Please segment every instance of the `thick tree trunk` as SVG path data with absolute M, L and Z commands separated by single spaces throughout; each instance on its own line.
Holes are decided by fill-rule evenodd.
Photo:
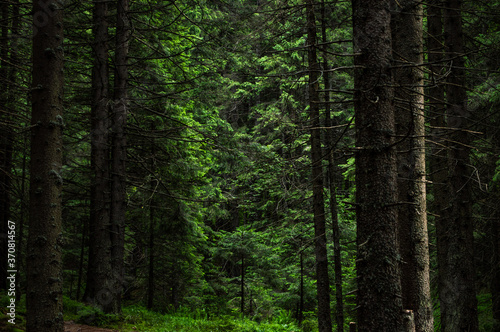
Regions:
M 125 228 L 126 200 L 126 174 L 127 142 L 125 132 L 127 113 L 127 91 L 128 65 L 127 61 L 129 45 L 130 29 L 128 16 L 129 4 L 128 0 L 119 0 L 117 4 L 117 22 L 116 39 L 115 68 L 114 97 L 114 106 L 112 114 L 112 186 L 111 209 L 111 238 L 112 246 L 111 250 L 112 262 L 112 267 L 114 272 L 113 281 L 113 307 L 112 311 L 116 313 L 121 312 L 121 299 L 124 283 L 124 268 L 123 264 L 124 256 Z
M 440 279 L 440 290 L 439 288 L 442 331 L 478 331 L 477 302 L 476 298 L 475 285 L 473 234 L 471 183 L 469 178 L 471 171 L 469 167 L 470 139 L 468 134 L 465 130 L 469 112 L 467 106 L 467 96 L 465 86 L 464 53 L 460 0 L 447 0 L 445 4 L 444 17 L 444 23 L 446 58 L 451 62 L 451 70 L 448 76 L 446 89 L 447 103 L 447 126 L 450 131 L 448 149 L 448 178 L 447 193 L 450 198 L 449 205 L 443 210 L 438 241 L 438 259 Z
M 332 327 L 330 305 L 330 287 L 328 269 L 328 262 L 326 241 L 325 213 L 324 208 L 323 185 L 322 153 L 321 144 L 320 119 L 318 104 L 319 99 L 318 94 L 318 85 L 320 67 L 317 60 L 316 47 L 316 22 L 314 10 L 314 0 L 307 0 L 307 33 L 309 76 L 309 107 L 311 131 L 311 147 L 312 169 L 313 197 L 313 204 L 315 239 L 316 273 L 317 283 L 318 317 L 318 324 L 319 332 L 332 332 Z
M 94 28 L 94 61 L 92 73 L 91 139 L 91 166 L 93 174 L 91 185 L 89 239 L 89 258 L 87 274 L 87 283 L 84 297 L 85 301 L 93 304 L 108 312 L 112 311 L 109 308 L 112 299 L 110 292 L 112 288 L 110 283 L 112 272 L 111 265 L 110 216 L 109 211 L 110 207 L 109 164 L 109 126 L 108 115 L 109 103 L 108 26 L 107 17 L 108 13 L 107 2 L 95 1 L 93 14 Z
M 400 274 L 400 260 L 398 256 L 397 227 L 397 180 L 394 113 L 392 79 L 392 49 L 390 23 L 390 0 L 353 0 L 354 51 L 355 55 L 355 90 L 354 101 L 356 124 L 356 190 L 357 238 L 358 251 L 357 258 L 358 292 L 358 331 L 402 331 L 403 325 Z
M 27 264 L 27 332 L 63 332 L 62 273 L 62 250 L 63 240 L 61 210 L 62 212 L 61 200 L 63 180 L 61 176 L 63 142 L 62 138 L 63 122 L 63 88 L 64 84 L 63 67 L 63 10 L 59 2 L 53 1 L 46 3 L 33 1 L 34 34 L 33 41 L 33 68 L 32 99 L 30 185 L 30 210 Z
M 429 259 L 426 201 L 425 139 L 423 73 L 423 7 L 420 1 L 413 0 L 393 1 L 393 8 L 391 22 L 394 68 L 396 134 L 401 142 L 397 145 L 398 151 L 398 198 L 399 202 L 398 219 L 398 235 L 402 274 L 401 282 L 404 308 L 412 311 L 414 316 L 413 322 L 417 331 L 433 332 L 433 316 L 430 290 Z

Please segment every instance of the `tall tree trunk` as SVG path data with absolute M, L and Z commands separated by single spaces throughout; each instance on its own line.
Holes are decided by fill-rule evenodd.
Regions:
M 332 331 L 332 327 L 330 307 L 330 287 L 328 271 L 328 262 L 326 241 L 325 213 L 324 208 L 323 185 L 322 153 L 321 142 L 320 117 L 318 103 L 319 99 L 318 94 L 318 85 L 320 67 L 317 59 L 316 48 L 316 22 L 314 10 L 314 0 L 307 0 L 306 6 L 307 16 L 307 34 L 308 54 L 309 76 L 309 107 L 311 131 L 311 147 L 312 169 L 313 197 L 313 204 L 315 239 L 316 273 L 317 282 L 318 320 L 319 332 Z
M 475 285 L 473 234 L 471 183 L 469 178 L 471 171 L 469 167 L 470 138 L 466 129 L 469 112 L 467 106 L 467 96 L 465 86 L 464 47 L 461 14 L 461 0 L 447 0 L 445 4 L 444 17 L 444 29 L 446 58 L 451 64 L 451 70 L 447 78 L 446 95 L 447 126 L 450 131 L 448 149 L 448 181 L 447 188 L 450 199 L 449 204 L 442 212 L 440 230 L 438 234 L 438 258 L 440 281 L 441 326 L 443 331 L 478 331 L 477 303 Z
M 342 268 L 340 238 L 340 228 L 338 215 L 337 196 L 337 185 L 336 181 L 337 169 L 334 150 L 335 138 L 333 126 L 334 122 L 332 119 L 330 105 L 330 95 L 331 83 L 329 70 L 328 55 L 326 51 L 326 46 L 328 41 L 327 36 L 327 19 L 325 1 L 323 0 L 321 4 L 322 27 L 322 42 L 325 46 L 323 57 L 323 73 L 325 93 L 325 125 L 327 128 L 327 133 L 326 137 L 327 143 L 328 169 L 328 174 L 330 198 L 330 211 L 332 223 L 332 238 L 334 249 L 334 271 L 336 306 L 335 316 L 338 332 L 344 331 L 344 314 L 342 282 Z
M 63 88 L 64 84 L 63 67 L 63 10 L 59 2 L 53 1 L 46 3 L 33 1 L 33 20 L 34 26 L 33 49 L 31 141 L 30 180 L 30 210 L 27 263 L 27 331 L 46 332 L 63 332 L 62 273 L 62 249 L 63 241 L 61 212 L 63 180 L 61 176 L 63 142 L 62 138 L 63 122 Z
M 393 1 L 391 24 L 394 66 L 396 134 L 401 141 L 398 145 L 398 198 L 399 202 L 398 219 L 398 237 L 400 254 L 402 261 L 401 267 L 402 273 L 401 281 L 404 308 L 413 311 L 416 331 L 433 332 L 433 320 L 432 303 L 430 289 L 428 232 L 427 228 L 425 160 L 425 139 L 423 73 L 423 7 L 421 1 L 411 0 Z
M 403 324 L 400 275 L 397 235 L 397 180 L 394 113 L 392 79 L 392 51 L 390 21 L 390 8 L 391 0 L 353 0 L 353 22 L 355 62 L 356 66 L 354 80 L 355 86 L 354 103 L 356 123 L 356 193 L 357 237 L 358 315 L 358 331 L 401 331 Z
M 115 68 L 114 95 L 114 106 L 112 114 L 112 186 L 111 209 L 111 238 L 112 246 L 111 250 L 114 288 L 113 289 L 113 312 L 117 313 L 121 311 L 121 299 L 124 283 L 124 268 L 123 264 L 124 256 L 125 226 L 126 202 L 126 165 L 127 151 L 126 146 L 127 142 L 125 132 L 127 113 L 127 91 L 128 65 L 127 61 L 129 45 L 130 29 L 128 16 L 129 4 L 128 0 L 119 0 L 117 4 L 117 22 L 116 39 Z
M 107 1 L 94 1 L 93 21 L 94 43 L 94 62 L 92 72 L 92 96 L 91 119 L 91 166 L 93 175 L 91 186 L 89 236 L 89 258 L 87 274 L 87 282 L 84 297 L 86 301 L 99 307 L 106 312 L 110 312 L 110 304 L 112 300 L 110 293 L 112 288 L 110 283 L 112 271 L 111 266 L 110 215 L 109 210 L 110 196 L 109 177 L 109 126 L 108 115 L 109 103 L 108 26 L 107 16 L 108 12 Z

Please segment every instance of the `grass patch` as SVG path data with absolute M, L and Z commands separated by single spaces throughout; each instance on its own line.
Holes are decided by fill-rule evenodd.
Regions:
M 137 305 L 125 307 L 121 315 L 109 315 L 96 308 L 68 298 L 64 296 L 64 321 L 72 321 L 81 324 L 117 329 L 123 332 L 201 332 L 228 332 L 232 331 L 247 332 L 302 332 L 303 330 L 299 328 L 289 312 L 285 311 L 278 311 L 273 318 L 266 321 L 258 322 L 246 317 L 242 318 L 238 315 L 211 315 L 202 309 L 196 310 L 182 309 L 172 313 L 163 314 L 151 311 Z M 0 331 L 13 332 L 25 331 L 25 302 L 24 298 L 16 308 L 16 325 L 8 324 L 7 307 L 9 299 L 5 294 L 0 294 Z
M 106 314 L 100 309 L 71 299 L 67 297 L 64 297 L 63 301 L 64 321 L 73 321 L 77 323 L 82 324 L 93 326 L 110 326 L 120 321 L 122 317 L 119 315 Z
M 231 331 L 252 332 L 301 332 L 301 330 L 290 317 L 281 315 L 275 320 L 259 323 L 247 318 L 241 318 L 229 315 L 210 317 L 203 311 L 191 311 L 193 312 L 181 311 L 164 315 L 149 311 L 142 307 L 132 306 L 123 309 L 123 325 L 120 327 L 125 331 L 164 332 L 170 331 L 189 332 L 227 332 Z
M 182 309 L 172 313 L 163 314 L 151 311 L 141 306 L 134 305 L 123 308 L 122 315 L 110 315 L 104 314 L 101 310 L 70 299 L 66 297 L 64 299 L 64 316 L 66 321 L 72 320 L 77 323 L 108 328 L 117 329 L 124 332 L 140 331 L 145 332 L 167 332 L 171 331 L 182 332 L 227 332 L 231 331 L 250 332 L 299 332 L 303 331 L 297 325 L 289 313 L 285 311 L 279 312 L 272 320 L 259 322 L 237 316 L 228 315 L 212 316 L 202 309 L 196 310 Z

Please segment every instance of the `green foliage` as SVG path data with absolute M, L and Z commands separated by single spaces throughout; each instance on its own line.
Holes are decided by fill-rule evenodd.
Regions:
M 123 324 L 121 328 L 126 331 L 130 329 L 153 332 L 156 331 L 183 331 L 187 332 L 206 331 L 236 331 L 259 332 L 297 332 L 301 331 L 296 325 L 290 317 L 289 313 L 285 313 L 271 320 L 258 323 L 247 318 L 243 319 L 235 316 L 211 316 L 209 312 L 202 310 L 180 310 L 174 313 L 164 314 L 158 314 L 137 306 L 123 308 Z
M 300 278 L 304 279 L 305 319 L 302 324 L 302 331 L 316 331 L 316 298 L 311 205 L 309 128 L 307 90 L 305 19 L 303 1 L 159 1 L 139 0 L 130 3 L 133 36 L 130 40 L 128 143 L 125 301 L 135 305 L 124 308 L 123 318 L 126 328 L 144 331 L 299 331 L 295 323 L 300 296 Z M 92 55 L 91 2 L 70 1 L 65 18 L 65 123 L 63 176 L 65 181 L 63 200 L 64 230 L 64 293 L 74 298 L 80 264 L 86 268 L 88 249 L 80 263 L 81 247 L 89 234 L 84 234 L 90 213 L 90 104 Z M 464 15 L 470 27 L 469 49 L 467 66 L 479 74 L 468 74 L 471 83 L 470 104 L 477 124 L 485 122 L 484 128 L 471 125 L 471 131 L 477 131 L 472 163 L 483 190 L 498 190 L 500 171 L 498 156 L 498 110 L 500 106 L 499 49 L 500 42 L 498 2 L 468 2 Z M 339 166 L 337 197 L 329 197 L 325 186 L 325 197 L 338 203 L 341 238 L 344 295 L 347 318 L 354 318 L 356 281 L 356 228 L 353 208 L 355 187 L 355 159 L 352 153 L 354 114 L 352 104 L 353 79 L 351 69 L 331 72 L 330 110 L 334 117 L 334 142 L 323 142 L 325 152 L 332 148 Z M 27 189 L 22 193 L 23 162 L 29 146 L 29 64 L 23 62 L 14 80 L 19 85 L 11 108 L 20 111 L 12 125 L 17 126 L 13 171 L 13 217 L 20 221 L 26 207 Z M 351 42 L 338 42 L 352 39 L 350 1 L 327 2 L 327 45 L 318 46 L 320 61 L 328 60 L 331 68 L 349 68 L 353 63 Z M 118 318 L 64 297 L 65 319 L 91 324 L 118 325 Z M 483 218 L 497 202 L 479 194 L 474 207 L 479 243 L 487 243 L 487 225 Z M 479 296 L 482 330 L 492 326 L 487 295 Z M 154 312 L 144 309 L 148 292 L 150 254 L 153 260 Z M 21 59 L 30 59 L 29 39 L 19 38 Z M 244 271 L 245 317 L 240 317 L 242 267 Z M 115 29 L 110 29 L 110 63 L 113 67 Z M 31 26 L 22 21 L 20 35 L 30 36 Z M 481 268 L 482 283 L 488 279 L 488 263 Z M 110 2 L 110 25 L 114 25 L 115 5 Z M 21 3 L 21 16 L 29 15 L 31 8 Z M 300 252 L 304 259 L 303 276 L 300 270 Z M 481 255 L 490 257 L 485 248 Z M 331 239 L 331 226 L 326 235 Z
M 499 191 L 500 187 L 500 161 L 499 159 L 496 163 L 496 166 L 494 174 L 492 180 L 492 186 L 495 190 Z
M 72 321 L 83 324 L 97 326 L 104 326 L 112 324 L 118 322 L 121 318 L 117 315 L 105 314 L 99 309 L 95 307 L 88 305 L 82 303 L 71 299 L 65 296 L 63 300 L 63 305 L 64 319 L 67 321 Z
M 491 317 L 493 317 L 492 310 L 492 299 L 490 293 L 481 293 L 477 296 L 478 302 L 478 312 L 480 325 L 479 327 L 481 332 L 494 331 L 496 321 Z
M 302 330 L 305 332 L 310 332 L 317 331 L 317 320 L 315 319 L 307 319 L 302 322 Z

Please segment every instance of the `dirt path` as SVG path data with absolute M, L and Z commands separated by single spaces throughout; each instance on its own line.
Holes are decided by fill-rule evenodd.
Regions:
M 106 329 L 85 325 L 78 324 L 72 321 L 66 321 L 64 327 L 64 331 L 67 332 L 119 332 L 119 330 Z

